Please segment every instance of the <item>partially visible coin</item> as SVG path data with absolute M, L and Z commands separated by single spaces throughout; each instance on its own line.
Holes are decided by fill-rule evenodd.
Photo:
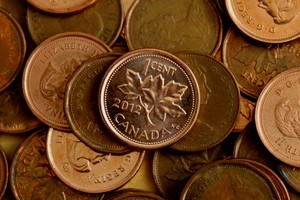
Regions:
M 104 193 L 119 188 L 130 180 L 138 170 L 143 160 L 144 155 L 144 151 L 134 151 L 124 154 L 117 155 L 115 154 L 99 152 L 94 151 L 83 143 L 73 134 L 55 130 L 50 127 L 47 138 L 47 157 L 52 168 L 55 173 L 64 183 L 77 190 L 90 193 Z
M 163 198 L 154 193 L 145 191 L 130 189 L 132 190 L 123 190 L 117 191 L 113 193 L 108 196 L 107 197 L 106 195 L 104 200 L 164 200 Z
M 23 64 L 24 59 L 26 51 L 26 43 L 24 34 L 20 26 L 16 20 L 6 11 L 0 7 L 0 28 L 1 26 L 0 33 L 0 56 L 1 60 L 0 71 L 0 92 L 7 88 L 15 79 L 20 71 Z
M 284 179 L 283 180 L 295 190 L 298 192 L 300 192 L 300 168 L 291 166 L 291 165 L 286 164 L 281 162 L 277 165 L 280 176 Z
M 195 77 L 186 64 L 175 56 L 162 50 L 154 49 L 140 49 L 125 54 L 112 64 L 106 73 L 100 87 L 99 109 L 103 120 L 109 129 L 117 138 L 131 146 L 147 149 L 153 149 L 168 146 L 175 142 L 185 135 L 191 128 L 195 121 L 200 107 L 200 95 L 198 86 Z
M 109 47 L 96 38 L 87 34 L 75 32 L 69 32 L 56 35 L 50 38 L 38 46 L 28 59 L 23 74 L 23 90 L 25 99 L 30 109 L 41 121 L 50 126 L 62 130 L 69 130 L 69 126 L 63 108 L 63 104 L 65 93 L 65 88 L 68 80 L 75 70 L 80 66 L 82 62 L 90 58 L 108 51 L 110 51 Z
M 1 200 L 3 196 L 7 187 L 8 181 L 8 177 L 9 171 L 7 159 L 5 153 L 2 148 L 2 146 L 0 146 L 0 198 Z

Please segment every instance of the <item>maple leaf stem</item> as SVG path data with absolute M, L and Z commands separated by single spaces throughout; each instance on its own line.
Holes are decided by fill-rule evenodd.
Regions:
M 145 109 L 148 122 L 150 124 L 154 126 L 156 125 L 152 122 L 152 121 L 150 117 L 150 113 L 151 113 L 154 107 L 155 106 L 150 107 L 152 108 L 150 109 L 149 110 L 147 105 L 143 103 L 141 96 L 139 96 L 139 99 L 141 104 L 144 108 Z

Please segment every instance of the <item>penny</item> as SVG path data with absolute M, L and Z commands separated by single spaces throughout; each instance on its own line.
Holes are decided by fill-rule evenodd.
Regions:
M 292 188 L 298 192 L 300 192 L 300 183 L 299 179 L 300 175 L 300 169 L 281 162 L 277 165 L 279 173 L 279 174 L 288 185 L 292 187 Z
M 120 33 L 123 26 L 124 16 L 122 6 L 119 0 L 99 0 L 96 4 L 82 12 L 70 15 L 51 15 L 40 11 L 30 7 L 28 7 L 27 12 L 27 20 L 29 32 L 36 44 L 40 43 L 46 39 L 54 35 L 59 33 L 75 31 L 90 34 L 98 38 L 110 46 L 116 41 L 118 36 Z
M 7 187 L 8 181 L 8 177 L 9 171 L 7 159 L 4 151 L 2 147 L 0 145 L 0 200 L 3 197 Z
M 21 69 L 24 59 L 26 51 L 26 43 L 24 34 L 20 26 L 16 20 L 6 11 L 0 7 L 0 26 L 2 27 L 0 31 L 0 56 L 1 60 L 0 75 L 0 93 L 5 89 L 14 81 L 18 74 Z
M 97 152 L 91 149 L 83 143 L 73 134 L 55 130 L 50 127 L 47 138 L 47 155 L 50 164 L 53 170 L 62 181 L 71 187 L 77 190 L 90 193 L 104 193 L 118 188 L 125 184 L 133 177 L 140 167 L 144 156 L 144 152 L 134 151 L 124 154 L 118 155 L 109 153 Z
M 28 3 L 42 11 L 52 13 L 59 14 L 71 13 L 81 11 L 97 2 L 97 0 L 66 0 L 62 1 L 56 0 L 51 0 L 47 1 L 41 0 L 27 0 Z
M 200 106 L 200 95 L 198 86 L 195 77 L 186 64 L 173 55 L 162 50 L 152 49 L 140 49 L 125 54 L 112 64 L 104 76 L 105 77 L 101 84 L 99 92 L 99 108 L 102 119 L 110 131 L 120 140 L 131 146 L 146 149 L 154 149 L 170 145 L 178 140 L 182 137 L 190 130 L 196 119 Z
M 47 129 L 41 129 L 31 134 L 25 141 L 21 143 L 16 152 L 11 164 L 10 175 L 10 184 L 15 198 L 20 200 L 43 199 L 55 200 L 60 199 L 71 199 L 94 200 L 98 200 L 103 194 L 93 194 L 95 195 L 80 192 L 69 187 L 59 180 L 52 170 L 49 164 L 46 154 L 46 143 Z
M 96 150 L 111 153 L 121 153 L 128 152 L 129 148 L 118 141 L 113 137 L 111 135 L 102 122 L 98 109 L 97 99 L 96 101 L 95 98 L 98 94 L 98 89 L 104 73 L 107 69 L 121 54 L 109 53 L 92 58 L 83 63 L 77 71 L 71 77 L 67 85 L 65 95 L 64 108 L 68 122 L 72 130 L 77 137 L 88 146 Z
M 197 53 L 185 52 L 187 53 L 181 53 L 175 54 L 189 66 L 196 78 L 200 88 L 201 98 L 201 107 L 197 119 L 195 123 L 188 133 L 177 142 L 170 147 L 179 151 L 186 151 L 193 152 L 207 149 L 221 143 L 231 132 L 234 126 L 236 120 L 239 113 L 240 95 L 238 87 L 234 78 L 230 71 L 221 63 L 211 57 Z
M 215 54 L 220 46 L 221 41 L 222 27 L 221 19 L 211 1 L 207 0 L 168 0 L 162 1 L 154 0 L 142 0 L 138 1 L 135 1 L 128 14 L 125 26 L 126 39 L 130 50 L 145 48 L 158 48 L 172 53 L 184 51 L 197 51 L 206 54 Z
M 298 92 L 300 87 L 299 83 L 300 67 L 294 68 L 281 73 L 271 80 L 263 90 L 258 99 L 255 114 L 255 120 L 258 133 L 262 142 L 271 153 L 281 161 L 293 166 L 300 167 L 300 156 L 298 148 L 300 144 L 298 130 L 299 99 L 300 95 Z
M 234 75 L 239 85 L 242 92 L 250 97 L 257 98 L 267 83 L 278 74 L 284 71 L 298 66 L 300 59 L 298 54 L 300 49 L 300 39 L 295 40 L 281 44 L 271 44 L 259 43 L 249 39 L 242 35 L 236 29 L 230 29 L 225 37 L 223 45 L 223 59 L 225 64 Z
M 105 197 L 105 200 L 138 200 L 136 199 L 143 200 L 165 200 L 156 194 L 151 192 L 150 192 L 131 189 L 132 190 L 123 190 L 117 191 L 113 193 L 107 197 Z
M 68 80 L 75 70 L 80 66 L 82 62 L 90 58 L 108 51 L 110 51 L 109 47 L 96 38 L 87 34 L 75 32 L 69 32 L 55 35 L 39 45 L 29 57 L 26 64 L 23 75 L 23 90 L 25 99 L 30 109 L 41 121 L 50 126 L 62 130 L 70 130 L 63 108 L 65 89 Z
M 278 43 L 290 41 L 300 36 L 300 29 L 299 25 L 300 19 L 299 15 L 300 7 L 300 2 L 297 0 L 279 1 L 269 0 L 271 1 L 262 0 L 258 0 L 254 2 L 246 0 L 226 0 L 226 6 L 229 14 L 232 20 L 237 27 L 245 34 L 255 39 L 263 42 L 274 43 Z

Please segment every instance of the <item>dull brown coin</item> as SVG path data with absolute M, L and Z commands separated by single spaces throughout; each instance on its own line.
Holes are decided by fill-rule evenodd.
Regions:
M 299 102 L 300 96 L 299 92 L 300 86 L 299 82 L 300 68 L 298 67 L 281 73 L 271 80 L 263 90 L 258 99 L 255 114 L 255 120 L 258 133 L 263 143 L 272 154 L 280 160 L 290 165 L 300 167 L 300 151 L 299 147 L 300 143 L 300 137 L 298 128 L 299 124 L 300 114 L 299 110 L 300 106 Z
M 251 37 L 262 42 L 275 43 L 287 42 L 299 37 L 300 29 L 299 23 L 300 21 L 299 10 L 300 12 L 300 2 L 297 0 L 284 0 L 280 1 L 272 0 L 258 0 L 254 1 L 242 0 L 226 0 L 226 6 L 229 14 L 232 20 L 241 31 Z
M 97 152 L 91 149 L 83 143 L 73 134 L 55 130 L 50 128 L 48 132 L 46 149 L 47 147 L 47 155 L 50 164 L 53 170 L 62 181 L 71 187 L 77 190 L 90 193 L 104 193 L 118 188 L 127 183 L 136 173 L 141 165 L 144 156 L 144 152 L 134 151 L 124 154 L 117 155 L 109 153 Z
M 1 200 L 3 196 L 7 187 L 8 181 L 8 177 L 9 171 L 7 159 L 4 151 L 1 145 L 0 147 L 0 198 Z
M 63 108 L 65 89 L 68 80 L 75 70 L 80 66 L 82 62 L 90 58 L 108 51 L 110 51 L 109 47 L 95 37 L 87 34 L 75 32 L 69 32 L 56 35 L 50 38 L 38 46 L 30 56 L 27 61 L 23 74 L 23 90 L 25 99 L 31 110 L 41 121 L 50 126 L 62 130 L 70 130 Z
M 47 1 L 43 0 L 27 0 L 28 3 L 37 8 L 45 12 L 53 13 L 58 14 L 60 13 L 61 14 L 77 12 L 83 10 L 88 7 L 92 5 L 98 1 L 96 0 L 66 0 L 62 1 L 56 0 L 51 0 Z
M 154 193 L 147 191 L 131 189 L 127 189 L 125 190 L 120 190 L 113 193 L 107 196 L 105 196 L 105 200 L 164 200 L 163 198 Z
M 13 160 L 11 164 L 10 173 L 10 185 L 13 193 L 16 199 L 21 200 L 44 199 L 54 200 L 61 199 L 69 199 L 92 200 L 98 200 L 104 194 L 90 194 L 77 191 L 66 185 L 57 177 L 51 169 L 46 154 L 46 143 L 47 129 L 42 129 L 33 133 L 25 140 L 20 145 L 16 151 Z
M 1 60 L 0 75 L 0 92 L 7 88 L 15 79 L 20 71 L 23 64 L 24 59 L 26 51 L 26 43 L 24 34 L 20 26 L 16 20 L 6 11 L 0 7 L 0 27 L 1 25 L 0 34 L 0 56 Z
M 170 145 L 178 140 L 182 137 L 190 130 L 196 119 L 200 106 L 200 95 L 198 85 L 193 74 L 185 63 L 173 55 L 162 50 L 154 49 L 140 49 L 125 54 L 112 64 L 104 76 L 105 77 L 101 84 L 99 92 L 99 109 L 103 120 L 109 129 L 117 138 L 131 146 L 147 149 L 154 149 Z
M 281 162 L 277 165 L 280 176 L 282 177 L 285 182 L 295 190 L 298 192 L 300 192 L 300 172 L 300 168 L 289 165 Z
M 220 46 L 222 31 L 222 25 L 221 20 L 216 10 L 211 1 L 207 0 L 166 0 L 162 1 L 144 0 L 134 1 L 133 5 L 130 9 L 127 18 L 125 28 L 126 39 L 130 50 L 144 48 L 157 48 L 171 52 L 192 51 L 196 51 L 205 54 L 215 54 Z
M 67 84 L 65 96 L 64 107 L 67 119 L 72 130 L 77 137 L 88 146 L 96 150 L 111 153 L 121 153 L 128 152 L 129 148 L 116 140 L 109 132 L 106 128 L 101 119 L 98 108 L 98 101 L 94 99 L 98 94 L 99 85 L 107 68 L 122 54 L 108 53 L 93 58 L 83 63 L 80 67 L 72 76 Z

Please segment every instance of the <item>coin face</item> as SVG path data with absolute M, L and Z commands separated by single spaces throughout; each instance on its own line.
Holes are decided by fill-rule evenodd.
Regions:
M 2 147 L 0 145 L 0 198 L 2 199 L 3 196 L 6 190 L 8 182 L 8 176 L 9 172 L 7 159 Z
M 269 83 L 264 89 L 258 99 L 255 114 L 255 120 L 258 133 L 263 143 L 272 154 L 280 160 L 290 165 L 300 167 L 300 154 L 298 146 L 300 145 L 298 130 L 299 100 L 300 96 L 299 91 L 300 86 L 299 82 L 300 68 L 298 67 L 283 72 L 271 80 Z
M 0 93 L 11 84 L 17 76 L 22 66 L 24 59 L 26 51 L 26 46 L 25 37 L 22 30 L 19 25 L 17 21 L 13 18 L 4 9 L 0 8 L 0 26 L 2 27 L 0 31 L 0 56 L 1 60 L 0 71 Z
M 112 64 L 105 75 L 105 77 L 101 84 L 99 92 L 100 96 L 99 106 L 101 117 L 109 129 L 117 138 L 131 146 L 148 149 L 154 149 L 169 145 L 175 142 L 186 134 L 190 130 L 196 119 L 200 106 L 200 95 L 198 85 L 194 76 L 186 64 L 173 55 L 164 51 L 155 49 L 140 49 L 125 54 Z
M 73 72 L 80 66 L 82 62 L 92 57 L 105 52 L 110 51 L 109 47 L 99 40 L 98 39 L 86 34 L 74 32 L 70 32 L 53 36 L 38 46 L 28 59 L 23 74 L 23 90 L 25 99 L 33 113 L 44 123 L 52 127 L 62 130 L 69 130 L 69 126 L 63 109 L 63 104 L 66 84 Z
M 226 0 L 226 6 L 229 14 L 231 18 L 236 25 L 242 32 L 251 37 L 262 42 L 275 43 L 287 42 L 299 37 L 300 29 L 299 25 L 300 19 L 299 13 L 300 9 L 300 2 L 297 0 L 284 0 L 280 1 L 276 0 L 258 0 L 254 1 L 242 0 Z
M 126 183 L 135 175 L 142 163 L 144 152 L 134 151 L 125 154 L 119 155 L 94 151 L 81 142 L 74 134 L 55 130 L 50 127 L 47 138 L 47 154 L 51 167 L 56 174 L 64 183 L 77 190 L 89 193 L 103 193 L 118 188 Z

